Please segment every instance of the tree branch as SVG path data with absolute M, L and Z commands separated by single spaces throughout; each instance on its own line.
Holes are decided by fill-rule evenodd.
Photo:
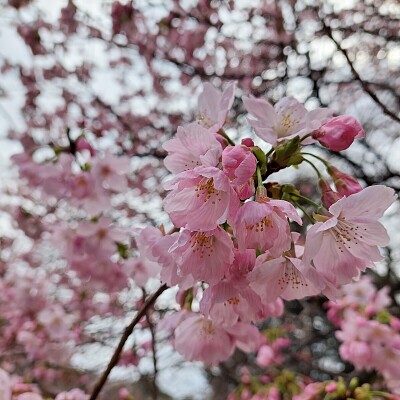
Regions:
M 95 400 L 98 396 L 106 382 L 110 373 L 117 363 L 124 346 L 127 340 L 133 331 L 134 328 L 141 319 L 146 313 L 156 300 L 168 287 L 164 284 L 146 300 L 142 307 L 137 313 L 130 324 L 126 327 L 122 336 L 111 358 L 107 367 L 95 385 L 89 400 Z
M 321 21 L 323 25 L 325 31 L 329 37 L 335 44 L 337 48 L 345 57 L 350 67 L 355 79 L 360 83 L 364 92 L 368 94 L 373 101 L 380 107 L 384 114 L 385 114 L 394 120 L 400 123 L 400 119 L 395 113 L 388 109 L 386 105 L 382 103 L 375 93 L 371 90 L 366 82 L 362 79 L 351 61 L 348 53 L 333 36 L 332 28 L 324 22 L 323 18 Z

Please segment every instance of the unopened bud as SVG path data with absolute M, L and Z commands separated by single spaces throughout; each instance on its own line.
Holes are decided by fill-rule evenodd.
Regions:
M 313 132 L 312 137 L 320 142 L 323 146 L 335 151 L 341 151 L 347 149 L 352 144 L 355 139 L 365 137 L 365 133 L 359 122 L 354 118 L 350 116 L 339 116 L 330 120 L 315 131 Z
M 338 193 L 334 192 L 327 181 L 323 179 L 319 179 L 319 187 L 321 194 L 321 200 L 324 206 L 324 207 L 328 208 L 333 204 L 337 202 L 341 197 Z
M 327 170 L 333 181 L 335 185 L 336 189 L 339 194 L 343 196 L 348 196 L 360 192 L 362 188 L 357 179 L 351 176 L 346 174 L 343 172 L 332 166 L 329 166 Z

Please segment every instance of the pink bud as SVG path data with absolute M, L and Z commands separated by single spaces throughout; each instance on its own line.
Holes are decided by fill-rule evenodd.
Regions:
M 365 137 L 365 133 L 361 125 L 355 118 L 348 116 L 340 116 L 332 119 L 313 132 L 313 138 L 319 141 L 323 146 L 335 151 L 341 151 L 347 149 L 352 144 L 355 139 Z
M 76 150 L 80 152 L 84 150 L 88 150 L 89 151 L 91 156 L 93 156 L 95 155 L 95 151 L 92 146 L 88 143 L 86 139 L 81 137 L 76 142 Z
M 391 327 L 396 330 L 400 332 L 400 319 L 396 318 L 397 317 L 392 317 L 390 323 Z
M 244 138 L 243 140 L 242 138 L 241 144 L 246 146 L 249 147 L 253 147 L 255 146 L 254 141 L 250 138 Z
M 319 179 L 319 186 L 321 193 L 321 198 L 323 205 L 327 208 L 328 208 L 333 204 L 337 202 L 341 197 L 338 193 L 334 192 L 327 181 L 323 179 Z
M 257 160 L 256 158 L 249 148 L 241 145 L 235 146 L 229 146 L 224 149 L 222 155 L 222 161 L 223 169 L 226 175 L 233 180 L 232 183 L 234 185 L 242 185 L 246 183 L 252 177 L 256 170 Z
M 326 385 L 325 390 L 327 393 L 331 393 L 336 391 L 337 385 L 337 383 L 335 382 L 331 382 Z
M 119 389 L 118 394 L 121 400 L 127 400 L 131 398 L 129 391 L 124 387 Z
M 259 350 L 256 361 L 259 366 L 263 367 L 267 367 L 273 362 L 274 356 L 274 351 L 271 347 L 267 345 L 263 345 Z
M 349 175 L 348 175 L 334 167 L 331 166 L 327 169 L 329 174 L 332 178 L 338 192 L 340 194 L 343 196 L 348 196 L 360 192 L 362 188 L 357 179 Z

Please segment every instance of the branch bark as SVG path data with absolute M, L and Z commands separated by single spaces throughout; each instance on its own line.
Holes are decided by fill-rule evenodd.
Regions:
M 124 346 L 127 340 L 133 331 L 134 328 L 141 319 L 141 318 L 145 316 L 149 308 L 153 305 L 156 300 L 168 287 L 164 284 L 146 300 L 142 307 L 137 313 L 130 324 L 126 327 L 122 336 L 111 358 L 107 367 L 95 385 L 89 400 L 95 400 L 98 396 L 105 384 L 107 380 L 110 373 L 117 363 Z

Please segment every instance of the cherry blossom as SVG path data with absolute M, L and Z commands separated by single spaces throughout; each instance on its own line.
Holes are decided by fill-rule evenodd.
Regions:
M 206 231 L 215 229 L 218 225 L 226 221 L 228 217 L 238 205 L 238 199 L 236 194 L 230 185 L 228 179 L 222 171 L 214 167 L 197 167 L 192 170 L 182 172 L 166 184 L 166 189 L 171 191 L 164 201 L 164 208 L 176 226 L 186 227 L 192 230 L 197 230 Z
M 213 167 L 217 166 L 222 152 L 222 147 L 215 137 L 207 130 L 200 125 L 193 123 L 185 127 L 178 127 L 176 137 L 164 143 L 163 148 L 169 153 L 164 160 L 165 167 L 174 174 L 187 170 L 192 169 L 197 166 Z
M 206 128 L 211 132 L 216 132 L 223 127 L 229 111 L 232 106 L 234 99 L 235 84 L 233 83 L 227 86 L 225 90 L 222 93 L 210 84 L 206 83 L 205 82 L 202 94 L 200 95 L 198 105 L 199 110 L 198 113 L 198 120 L 202 126 Z
M 312 226 L 308 232 L 305 246 L 304 261 L 306 265 L 312 262 L 316 269 L 332 282 L 339 284 L 348 283 L 362 271 L 369 267 L 373 266 L 373 262 L 378 261 L 382 258 L 377 247 L 388 245 L 389 239 L 386 230 L 378 220 L 389 206 L 395 201 L 396 197 L 393 190 L 383 186 L 378 185 L 363 189 L 361 192 L 340 199 L 330 207 L 328 215 L 315 215 L 319 222 Z

